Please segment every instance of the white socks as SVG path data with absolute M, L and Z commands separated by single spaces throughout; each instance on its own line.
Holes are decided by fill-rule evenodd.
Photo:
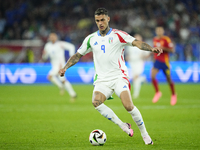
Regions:
M 104 104 L 102 104 L 97 107 L 95 109 L 99 111 L 101 115 L 105 117 L 109 120 L 110 120 L 116 124 L 117 124 L 121 129 L 124 124 L 117 116 L 111 109 Z
M 109 120 L 110 120 L 116 124 L 121 128 L 122 128 L 124 124 L 111 109 L 104 104 L 102 104 L 95 108 L 95 109 L 99 111 L 101 115 L 108 119 Z M 143 137 L 147 135 L 148 135 L 148 131 L 147 133 L 146 128 L 144 124 L 143 119 L 140 112 L 137 108 L 136 106 L 133 107 L 135 108 L 131 111 L 128 112 L 130 113 L 132 117 L 139 129 L 141 133 L 142 137 Z
M 76 95 L 76 93 L 69 82 L 69 81 L 66 80 L 64 84 L 65 89 L 66 89 L 71 97 L 75 97 Z
M 132 117 L 139 129 L 143 138 L 145 136 L 149 134 L 148 133 L 146 130 L 145 123 L 144 125 L 143 119 L 140 112 L 137 108 L 135 105 L 132 111 L 129 111 L 129 113 L 130 113 Z

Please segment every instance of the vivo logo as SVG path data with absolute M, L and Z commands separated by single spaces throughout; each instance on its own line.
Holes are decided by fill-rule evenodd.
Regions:
M 37 75 L 36 74 L 35 70 L 31 68 L 18 68 L 12 73 L 9 68 L 7 68 L 3 65 L 1 65 L 0 68 L 0 83 L 4 84 L 5 82 L 6 84 L 6 76 L 9 81 L 9 82 L 13 84 L 17 83 L 18 79 L 23 83 L 28 84 L 34 83 L 36 80 Z
M 193 63 L 193 66 L 190 66 L 189 68 L 185 70 L 185 74 L 184 72 L 180 67 L 176 67 L 175 71 L 181 82 L 187 82 L 190 78 L 192 75 L 192 79 L 194 82 L 198 82 L 199 80 L 200 67 L 199 69 L 198 64 L 199 63 Z

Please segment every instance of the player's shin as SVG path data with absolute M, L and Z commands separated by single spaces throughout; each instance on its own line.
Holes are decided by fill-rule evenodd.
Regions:
M 171 92 L 173 96 L 175 93 L 174 83 L 173 82 L 169 84 L 170 86 Z
M 155 89 L 156 93 L 159 92 L 158 81 L 156 79 L 152 79 L 152 83 Z
M 136 78 L 134 81 L 133 86 L 134 84 L 134 90 L 133 88 L 134 94 L 133 92 L 133 97 L 136 98 L 139 96 L 140 89 L 141 87 L 141 83 L 139 78 Z
M 64 83 L 64 86 L 65 88 L 68 92 L 71 97 L 75 97 L 76 96 L 76 92 L 74 90 L 72 86 L 69 82 L 69 81 L 66 80 Z
M 61 89 L 62 88 L 62 84 L 58 78 L 54 76 L 52 76 L 49 80 L 56 85 Z
M 104 104 L 100 104 L 102 105 L 97 106 L 95 109 L 99 111 L 100 114 L 109 120 L 110 120 L 116 124 L 121 128 L 122 128 L 123 124 L 123 123 L 111 109 Z
M 148 135 L 148 133 L 145 126 L 142 116 L 140 112 L 137 108 L 138 107 L 134 106 L 133 110 L 129 111 L 129 113 L 130 113 L 132 117 L 139 129 L 143 138 L 145 136 Z

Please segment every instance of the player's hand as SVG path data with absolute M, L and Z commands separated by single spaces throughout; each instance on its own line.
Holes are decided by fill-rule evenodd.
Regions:
M 61 77 L 64 76 L 64 75 L 66 71 L 67 70 L 63 68 L 59 70 L 59 74 Z
M 163 54 L 163 52 L 162 48 L 158 47 L 154 47 L 152 50 L 152 52 L 158 53 L 158 55 L 156 56 L 159 56 L 162 52 Z

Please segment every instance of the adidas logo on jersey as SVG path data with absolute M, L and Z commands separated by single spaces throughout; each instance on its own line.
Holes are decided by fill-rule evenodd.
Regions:
M 98 45 L 97 41 L 96 43 L 95 41 L 94 45 Z
M 126 84 L 123 88 L 127 88 Z

